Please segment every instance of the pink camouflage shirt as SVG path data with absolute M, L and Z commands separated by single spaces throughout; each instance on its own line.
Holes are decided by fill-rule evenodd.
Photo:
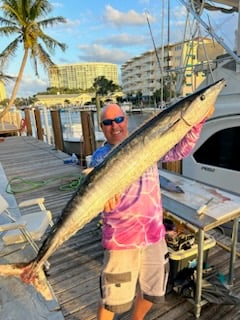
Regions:
M 137 248 L 142 247 L 159 242 L 165 237 L 165 228 L 163 224 L 163 212 L 160 187 L 159 178 L 159 174 L 157 164 L 151 167 L 123 193 L 121 195 L 121 200 L 114 210 L 107 212 L 102 212 L 103 224 L 102 244 L 104 248 L 111 250 L 117 250 Z M 199 137 L 204 120 L 200 123 L 191 129 L 184 138 L 161 159 L 162 162 L 166 162 L 179 160 L 189 155 L 194 147 Z M 95 167 L 101 162 L 113 146 L 107 143 L 95 151 L 92 157 L 90 166 Z

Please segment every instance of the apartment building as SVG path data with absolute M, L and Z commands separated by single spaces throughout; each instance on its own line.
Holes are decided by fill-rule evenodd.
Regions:
M 107 79 L 111 80 L 118 85 L 119 83 L 117 65 L 115 64 L 109 63 L 91 62 L 86 63 L 82 63 L 68 64 L 57 65 L 54 67 L 49 68 L 49 75 L 50 87 L 62 88 L 77 89 L 86 90 L 92 87 L 93 83 L 96 77 L 103 76 Z
M 123 93 L 126 95 L 135 95 L 140 92 L 143 97 L 147 97 L 152 96 L 155 91 L 161 89 L 161 83 L 168 83 L 177 95 L 183 96 L 193 93 L 204 79 L 209 67 L 217 56 L 224 53 L 224 49 L 218 44 L 211 39 L 207 38 L 196 38 L 196 39 L 189 41 L 172 44 L 156 50 L 146 52 L 139 56 L 133 58 L 125 63 L 121 66 L 122 86 Z

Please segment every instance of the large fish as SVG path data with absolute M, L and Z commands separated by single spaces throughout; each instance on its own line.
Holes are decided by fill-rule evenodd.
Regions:
M 82 228 L 102 211 L 105 203 L 115 195 L 123 191 L 132 183 L 146 171 L 146 169 L 155 163 L 180 141 L 192 127 L 200 122 L 208 113 L 211 107 L 215 104 L 217 97 L 224 85 L 223 79 L 177 102 L 162 112 L 157 114 L 134 131 L 121 143 L 118 146 L 114 147 L 101 164 L 94 168 L 86 177 L 83 182 L 67 204 L 63 210 L 62 215 L 52 229 L 49 235 L 41 247 L 35 259 L 26 265 L 0 265 L 0 275 L 11 275 L 20 276 L 23 281 L 27 283 L 31 283 L 44 295 L 46 299 L 50 299 L 51 295 L 46 289 L 46 281 L 42 269 L 48 258 L 67 240 Z

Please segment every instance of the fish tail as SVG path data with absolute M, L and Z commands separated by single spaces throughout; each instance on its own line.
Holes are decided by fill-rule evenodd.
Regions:
M 32 285 L 35 289 L 38 292 L 47 300 L 53 300 L 54 298 L 54 294 L 47 280 L 46 275 L 43 269 L 45 268 L 42 268 L 36 269 L 34 263 L 25 263 L 21 264 L 8 264 L 0 265 L 0 276 L 7 277 L 13 276 L 18 278 L 24 283 L 28 285 Z

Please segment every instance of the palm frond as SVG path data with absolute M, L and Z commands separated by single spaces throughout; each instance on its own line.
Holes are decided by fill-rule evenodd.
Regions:
M 18 48 L 19 42 L 21 39 L 20 35 L 19 37 L 14 40 L 1 52 L 0 57 L 0 64 L 1 68 L 8 62 L 11 57 L 14 57 Z
M 1 71 L 0 72 L 0 81 L 5 82 L 7 82 L 11 80 L 16 80 L 16 77 L 15 77 L 5 74 Z
M 11 20 L 1 17 L 0 18 L 0 25 L 10 26 L 15 25 L 17 24 L 15 23 Z
M 15 33 L 20 33 L 20 29 L 16 26 L 12 25 L 13 26 L 8 26 L 0 27 L 0 35 L 5 36 L 9 36 Z
M 33 4 L 30 11 L 30 16 L 32 19 L 36 19 L 38 17 L 43 16 L 49 14 L 52 10 L 53 7 L 52 6 L 49 2 L 50 1 L 44 0 L 36 0 Z
M 51 26 L 51 27 L 59 23 L 66 23 L 67 21 L 64 17 L 60 16 L 56 17 L 54 17 L 39 21 L 38 20 L 38 25 L 41 27 L 45 28 Z
M 41 45 L 42 44 L 36 44 L 36 46 L 34 49 L 34 53 L 35 54 L 31 53 L 31 59 L 33 60 L 34 64 L 35 73 L 38 77 L 38 72 L 36 56 L 38 58 L 41 64 L 46 71 L 48 71 L 49 67 L 53 66 L 55 65 L 53 61 L 51 59 L 49 54 L 44 49 Z
M 42 32 L 40 34 L 39 32 L 39 37 L 43 42 L 46 47 L 49 51 L 54 52 L 55 48 L 58 47 L 63 51 L 65 51 L 67 47 L 66 44 L 59 42 L 53 38 L 49 36 Z
M 17 22 L 19 17 L 18 14 L 18 2 L 13 0 L 12 1 L 8 1 L 4 0 L 2 5 L 1 8 L 1 9 L 3 12 L 5 17 L 9 18 L 12 22 L 13 21 Z

